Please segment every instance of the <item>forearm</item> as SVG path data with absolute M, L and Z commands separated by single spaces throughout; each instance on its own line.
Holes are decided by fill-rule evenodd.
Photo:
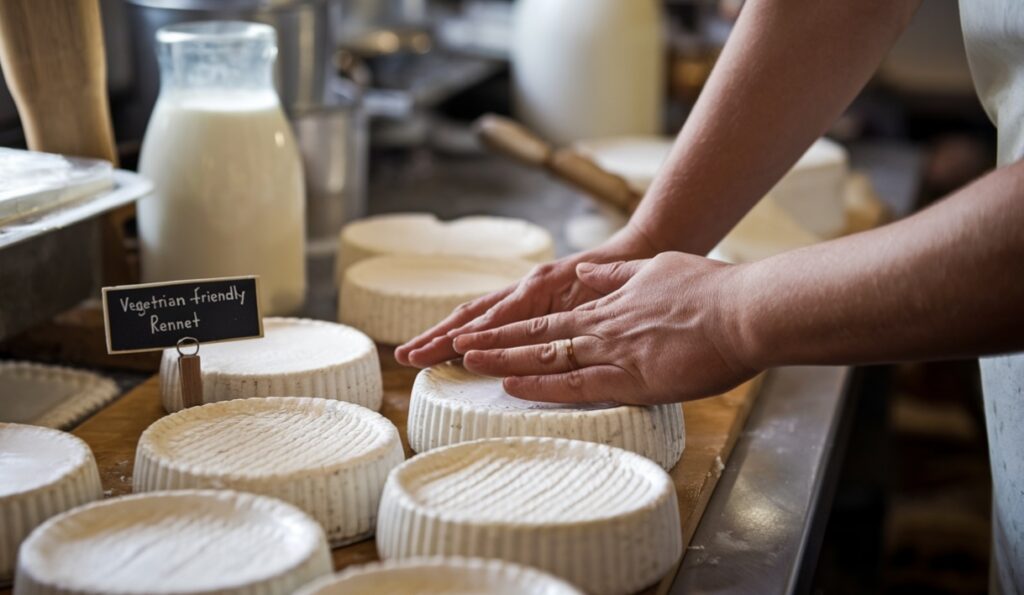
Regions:
M 726 300 L 738 352 L 755 368 L 796 364 L 848 364 L 964 356 L 1024 349 L 1024 162 L 995 171 L 923 212 L 888 226 L 736 267 Z
M 680 134 L 663 170 L 629 223 L 631 228 L 661 250 L 673 250 L 706 254 L 797 160 L 810 144 L 825 131 L 861 89 L 906 24 L 920 0 L 828 0 L 809 2 L 790 0 L 751 0 L 746 6 L 706 86 Z

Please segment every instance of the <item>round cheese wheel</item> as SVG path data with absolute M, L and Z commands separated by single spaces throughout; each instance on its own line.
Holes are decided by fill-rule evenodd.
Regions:
M 413 386 L 408 419 L 408 438 L 413 451 L 422 452 L 446 445 L 483 438 L 526 436 L 541 436 L 576 439 L 606 444 L 635 452 L 653 460 L 667 470 L 675 466 L 682 454 L 686 442 L 682 408 L 678 403 L 646 407 L 590 404 L 580 405 L 536 402 L 516 398 L 505 392 L 500 379 L 473 374 L 454 361 L 421 370 Z
M 346 272 L 339 299 L 339 320 L 363 331 L 376 341 L 385 344 L 401 344 L 413 338 L 445 318 L 460 304 L 506 287 L 516 282 L 529 272 L 534 264 L 521 260 L 504 260 L 463 257 L 383 256 L 361 261 Z
M 387 474 L 405 459 L 397 427 L 381 415 L 358 405 L 325 399 L 272 397 L 228 401 L 187 409 L 158 420 L 141 435 L 136 453 L 133 481 L 134 492 L 194 488 L 226 488 L 277 497 L 300 508 L 322 524 L 331 543 L 339 545 L 368 537 L 374 530 L 379 499 Z
M 375 345 L 367 336 L 355 329 L 330 322 L 290 318 L 267 318 L 263 320 L 264 338 L 202 345 L 200 349 L 204 404 L 241 398 L 275 396 L 304 396 L 325 398 L 351 402 L 375 410 L 380 408 L 382 400 L 382 384 L 380 366 Z M 161 394 L 164 407 L 169 413 L 183 408 L 178 367 L 178 353 L 176 349 L 166 349 L 163 354 L 161 365 Z
M 37 526 L 50 517 L 74 507 L 103 497 L 97 465 L 90 449 L 81 439 L 61 431 L 35 426 L 5 423 L 0 423 L 0 529 L 0 583 L 9 582 L 14 573 L 17 553 L 21 543 Z
M 14 422 L 61 429 L 73 426 L 120 394 L 119 388 L 112 380 L 86 371 L 64 367 L 17 361 L 0 361 L 0 385 L 3 389 L 0 399 L 5 419 Z
M 473 595 L 484 593 L 495 595 L 584 595 L 578 589 L 553 576 L 535 569 L 496 560 L 454 557 L 450 558 L 418 558 L 350 567 L 338 575 L 318 580 L 301 590 L 297 595 L 390 595 L 398 593 L 428 593 L 434 595 Z
M 321 527 L 303 512 L 277 499 L 231 491 L 184 490 L 119 497 L 85 505 L 53 518 L 39 527 L 22 545 L 16 578 L 18 595 L 192 594 L 284 595 L 331 571 L 330 553 Z
M 348 267 L 364 259 L 375 256 L 392 255 L 474 256 L 478 257 L 523 259 L 534 262 L 543 262 L 554 258 L 554 243 L 550 233 L 539 226 L 520 219 L 489 216 L 471 216 L 443 222 L 431 213 L 400 213 L 369 217 L 346 225 L 341 232 L 338 257 L 337 279 L 341 282 Z
M 506 438 L 474 441 L 441 448 L 414 457 L 391 472 L 382 497 L 377 530 L 378 553 L 387 560 L 424 556 L 474 556 L 499 559 L 542 569 L 596 595 L 631 594 L 662 579 L 683 553 L 677 497 L 671 477 L 654 462 L 629 451 L 589 442 L 548 438 Z

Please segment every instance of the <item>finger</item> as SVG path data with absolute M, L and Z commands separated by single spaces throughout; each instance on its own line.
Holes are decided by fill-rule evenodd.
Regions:
M 463 361 L 464 366 L 472 372 L 492 377 L 526 376 L 565 373 L 579 367 L 584 367 L 596 364 L 595 356 L 599 351 L 597 338 L 588 336 L 572 338 L 572 346 L 575 364 L 569 356 L 566 339 L 535 345 L 505 349 L 470 351 L 465 354 Z
M 493 329 L 457 336 L 454 342 L 456 352 L 464 354 L 472 350 L 481 350 L 507 348 L 545 343 L 559 339 L 565 339 L 588 333 L 578 332 L 582 325 L 581 314 L 573 312 L 566 312 L 543 316 L 509 324 Z
M 605 264 L 581 263 L 576 266 L 576 274 L 581 283 L 602 295 L 606 295 L 618 290 L 625 285 L 649 260 L 634 260 L 632 261 L 622 261 Z
M 463 334 L 477 332 L 501 326 L 516 321 L 532 317 L 538 314 L 531 312 L 529 290 L 521 286 L 518 289 L 488 309 L 485 313 L 461 326 L 451 330 L 446 334 L 453 339 Z
M 596 365 L 560 374 L 505 377 L 503 384 L 505 391 L 511 395 L 525 400 L 561 403 L 634 403 L 643 401 L 639 388 L 631 376 L 619 367 L 608 365 Z
M 514 285 L 466 303 L 456 308 L 449 316 L 431 328 L 397 348 L 395 352 L 396 361 L 404 365 L 411 365 L 410 356 L 412 352 L 425 348 L 432 343 L 439 337 L 446 336 L 447 332 L 481 315 L 513 291 Z M 420 356 L 435 355 L 433 352 L 426 352 Z M 433 350 L 438 352 L 436 355 L 440 355 L 441 351 Z M 453 351 L 452 357 L 456 357 Z

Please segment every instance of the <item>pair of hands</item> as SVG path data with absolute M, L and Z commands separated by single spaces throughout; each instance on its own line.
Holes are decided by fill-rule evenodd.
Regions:
M 462 355 L 465 368 L 477 373 L 502 378 L 507 393 L 523 399 L 554 402 L 614 402 L 628 404 L 655 404 L 681 401 L 718 394 L 754 376 L 760 370 L 742 350 L 740 320 L 734 305 L 740 292 L 737 267 L 685 253 L 667 252 L 649 259 L 593 264 L 573 257 L 539 266 L 517 285 L 464 304 L 441 323 L 396 350 L 396 357 L 401 364 L 424 367 Z M 564 339 L 572 338 L 577 370 L 564 349 Z

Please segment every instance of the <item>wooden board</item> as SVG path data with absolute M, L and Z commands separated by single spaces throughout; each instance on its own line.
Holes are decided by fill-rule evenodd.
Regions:
M 721 396 L 684 404 L 686 447 L 680 463 L 670 472 L 677 490 L 684 548 L 688 545 L 755 398 L 760 381 L 756 379 Z M 95 454 L 100 470 L 103 487 L 108 497 L 130 493 L 136 444 L 143 431 L 152 423 L 165 414 L 160 401 L 158 378 L 154 377 L 84 422 L 73 432 L 87 442 Z M 384 400 L 381 413 L 394 422 L 399 429 L 407 457 L 412 455 L 405 435 L 410 392 L 417 370 L 401 367 L 395 362 L 390 350 L 382 350 L 380 354 L 383 372 Z M 373 539 L 333 550 L 334 567 L 339 570 L 350 565 L 378 560 Z M 665 593 L 674 575 L 674 570 L 648 593 Z

